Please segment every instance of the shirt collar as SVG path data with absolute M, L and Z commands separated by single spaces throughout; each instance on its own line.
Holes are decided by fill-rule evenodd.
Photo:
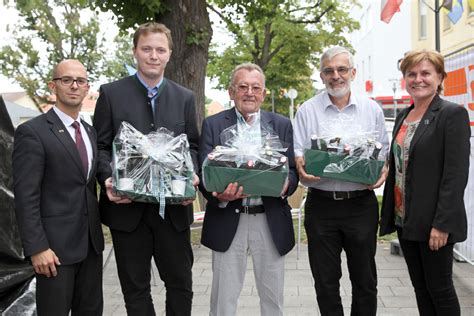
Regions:
M 236 107 L 235 106 L 235 110 L 237 117 L 237 119 L 238 123 L 248 125 L 246 126 L 251 126 L 245 120 L 242 114 L 238 111 Z M 256 117 L 256 121 L 260 121 L 260 109 L 256 112 L 255 112 L 257 116 Z
M 77 120 L 75 120 L 55 106 L 53 106 L 53 109 L 58 116 L 62 122 L 66 127 L 71 126 L 73 122 L 77 121 L 81 124 L 79 116 Z
M 332 102 L 330 98 L 329 99 L 329 94 L 326 90 L 323 95 L 323 103 L 326 109 L 332 106 L 333 107 L 337 108 Z M 357 107 L 356 101 L 354 97 L 354 95 L 351 90 L 351 96 L 350 94 L 349 103 L 343 108 L 347 108 L 351 106 Z
M 148 97 L 152 97 L 158 90 L 158 89 L 163 82 L 164 78 L 163 76 L 160 81 L 156 84 L 156 86 L 151 87 L 147 85 L 143 79 L 140 76 L 138 72 L 136 72 L 136 74 L 137 78 L 142 85 L 146 88 L 149 94 L 151 93 L 153 95 Z

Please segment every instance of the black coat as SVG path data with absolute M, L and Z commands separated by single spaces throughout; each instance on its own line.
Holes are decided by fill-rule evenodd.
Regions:
M 402 238 L 414 241 L 428 241 L 432 227 L 449 233 L 448 242 L 452 243 L 464 241 L 467 236 L 467 220 L 463 197 L 468 178 L 469 168 L 470 142 L 470 130 L 468 113 L 463 107 L 435 96 L 429 107 L 421 120 L 410 145 L 405 187 L 405 213 Z M 394 219 L 394 199 L 395 169 L 392 145 L 390 152 L 390 167 L 384 190 L 380 235 L 388 234 L 396 230 Z M 413 107 L 413 105 L 397 115 L 393 132 L 393 142 L 404 120 Z
M 203 225 L 201 243 L 213 250 L 224 252 L 230 247 L 238 226 L 240 214 L 236 210 L 242 206 L 242 199 L 229 202 L 225 208 L 218 208 L 219 201 L 206 191 L 201 181 L 200 189 L 208 201 Z M 276 247 L 280 254 L 284 255 L 292 249 L 295 243 L 291 209 L 286 198 L 262 196 L 262 200 L 269 228 Z M 237 116 L 234 108 L 227 110 L 207 118 L 203 122 L 199 148 L 199 165 L 201 166 L 207 156 L 216 145 L 221 145 L 220 135 L 223 130 L 237 123 Z M 293 148 L 293 132 L 290 120 L 280 115 L 260 110 L 261 127 L 269 126 L 279 137 L 282 142 L 289 145 L 285 154 L 288 158 L 289 166 L 289 186 L 287 196 L 291 195 L 296 190 L 298 183 L 298 177 L 296 172 Z
M 103 251 L 104 244 L 97 201 L 95 174 L 97 163 L 96 135 L 93 127 L 82 121 L 91 142 L 93 150 L 93 156 L 91 170 L 87 179 L 84 172 L 81 160 L 74 141 L 60 119 L 54 111 L 50 111 L 30 120 L 18 127 L 15 133 L 13 157 L 13 171 L 16 214 L 24 250 L 24 255 L 28 257 L 41 251 L 51 248 L 58 257 L 62 264 L 71 264 L 79 262 L 86 258 L 89 245 L 89 237 L 95 251 L 99 253 Z
M 145 210 L 150 209 L 158 209 L 158 204 L 134 202 L 130 204 L 116 204 L 108 200 L 103 185 L 105 180 L 112 175 L 111 163 L 112 142 L 122 122 L 126 121 L 144 134 L 155 131 L 160 127 L 164 127 L 173 132 L 175 136 L 183 133 L 187 135 L 194 164 L 197 166 L 197 151 L 199 135 L 197 128 L 194 95 L 191 91 L 167 79 L 164 88 L 155 101 L 155 117 L 147 97 L 147 90 L 138 80 L 135 76 L 129 76 L 120 80 L 101 86 L 94 115 L 94 126 L 97 131 L 97 143 L 99 154 L 97 177 L 102 187 L 100 199 L 100 210 L 103 223 L 114 229 L 129 232 L 136 228 Z M 193 213 L 192 206 L 167 205 L 166 210 L 175 228 L 179 231 L 186 230 L 193 221 Z

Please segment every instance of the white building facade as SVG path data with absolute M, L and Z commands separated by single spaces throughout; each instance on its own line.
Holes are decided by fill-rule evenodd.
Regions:
M 404 107 L 409 104 L 410 98 L 406 91 L 402 75 L 398 68 L 398 61 L 407 51 L 411 50 L 411 7 L 408 1 L 403 2 L 399 11 L 392 18 L 388 25 L 380 20 L 381 8 L 381 1 L 362 0 L 359 4 L 363 7 L 354 9 L 350 15 L 360 23 L 360 29 L 349 35 L 349 39 L 355 51 L 355 65 L 357 72 L 352 88 L 354 92 L 365 93 L 384 106 L 386 117 L 393 116 L 394 97 L 398 107 Z

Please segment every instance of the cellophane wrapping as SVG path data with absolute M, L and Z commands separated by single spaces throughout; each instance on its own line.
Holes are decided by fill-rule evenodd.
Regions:
M 327 121 L 321 124 L 320 134 L 316 135 L 310 135 L 311 144 L 307 144 L 307 148 L 304 153 L 305 159 L 305 168 L 307 173 L 317 176 L 358 183 L 371 184 L 375 183 L 378 179 L 385 161 L 385 150 L 382 145 L 378 140 L 378 135 L 376 131 L 367 131 L 357 122 L 353 118 L 346 115 L 339 115 L 338 117 Z
M 261 127 L 259 123 L 250 125 L 244 128 L 240 128 L 236 125 L 230 127 L 223 131 L 220 136 L 222 145 L 215 147 L 205 160 L 203 164 L 203 180 L 207 191 L 214 192 L 223 192 L 229 183 L 237 182 L 244 190 L 244 194 L 264 196 L 280 196 L 282 190 L 288 175 L 288 158 L 283 154 L 287 149 L 276 134 L 267 127 Z
M 126 122 L 123 122 L 113 142 L 113 160 L 112 164 L 113 174 L 113 187 L 118 194 L 126 196 L 135 201 L 154 203 L 178 204 L 187 199 L 195 199 L 195 189 L 192 183 L 194 170 L 187 137 L 184 133 L 174 137 L 172 132 L 164 128 L 160 128 L 156 131 L 145 135 Z

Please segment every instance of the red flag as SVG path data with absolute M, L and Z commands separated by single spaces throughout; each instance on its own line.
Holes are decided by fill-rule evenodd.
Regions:
M 382 0 L 381 3 L 381 20 L 388 24 L 395 13 L 400 11 L 400 5 L 402 4 L 403 0 Z

